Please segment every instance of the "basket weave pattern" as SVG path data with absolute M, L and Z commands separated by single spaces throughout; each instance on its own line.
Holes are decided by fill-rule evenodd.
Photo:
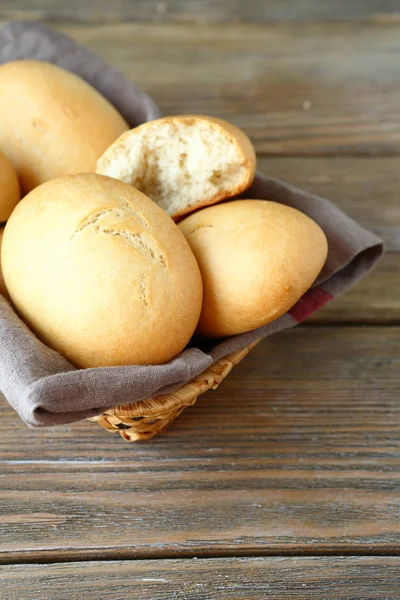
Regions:
M 200 395 L 211 389 L 216 389 L 236 364 L 240 362 L 256 344 L 256 342 L 241 350 L 233 353 L 218 361 L 193 380 L 169 394 L 161 395 L 154 398 L 135 402 L 127 405 L 113 407 L 100 415 L 89 419 L 96 422 L 107 430 L 113 432 L 118 432 L 125 440 L 130 442 L 147 440 L 164 431 L 167 427 L 185 408 L 194 404 Z

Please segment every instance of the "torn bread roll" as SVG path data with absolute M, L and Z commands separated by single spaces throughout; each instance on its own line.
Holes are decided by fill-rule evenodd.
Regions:
M 4 154 L 0 151 L 0 222 L 6 222 L 20 199 L 20 188 L 16 170 Z
M 95 172 L 97 160 L 112 142 L 116 140 L 128 127 L 127 123 L 112 105 L 92 87 L 78 76 L 53 64 L 31 60 L 19 60 L 6 63 L 0 66 L 0 148 L 6 155 L 17 171 L 23 193 L 25 194 L 40 184 L 50 179 L 72 173 Z
M 276 319 L 288 311 L 301 297 L 316 279 L 324 264 L 327 256 L 327 240 L 321 228 L 307 216 L 297 210 L 274 202 L 259 200 L 238 200 L 210 207 L 199 211 L 180 222 L 179 227 L 184 234 L 198 262 L 203 277 L 204 293 L 203 304 L 197 332 L 208 337 L 223 337 L 243 333 L 260 327 Z
M 197 209 L 220 201 L 238 194 L 247 189 L 254 180 L 256 165 L 256 158 L 254 149 L 249 139 L 243 131 L 224 120 L 205 116 L 186 115 L 162 118 L 142 125 L 125 133 L 107 149 L 97 164 L 97 172 L 121 180 L 134 186 L 152 199 L 172 217 L 176 219 Z
M 197 263 L 183 235 L 171 218 L 146 196 L 123 182 L 95 174 L 81 174 L 52 180 L 36 188 L 18 204 L 6 226 L 2 252 L 3 273 L 9 294 L 18 312 L 42 341 L 68 358 L 72 363 L 81 368 L 120 365 L 161 364 L 175 357 L 188 343 L 197 325 L 202 303 L 202 281 Z

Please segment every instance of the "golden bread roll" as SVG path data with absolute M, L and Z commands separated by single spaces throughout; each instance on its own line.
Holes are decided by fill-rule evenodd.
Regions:
M 0 222 L 6 222 L 20 199 L 20 189 L 17 174 L 14 168 L 5 155 L 0 151 Z
M 95 174 L 80 174 L 52 180 L 35 189 L 19 203 L 7 224 L 4 236 L 2 255 L 3 271 L 8 291 L 18 312 L 39 338 L 65 356 L 77 366 L 82 368 L 103 366 L 165 363 L 177 355 L 186 345 L 194 332 L 200 314 L 202 298 L 202 282 L 197 263 L 183 235 L 168 215 L 142 193 L 122 182 Z
M 325 262 L 327 255 L 327 241 L 323 232 L 317 224 L 304 214 L 294 209 L 274 202 L 259 200 L 238 200 L 206 208 L 186 218 L 179 224 L 199 264 L 203 279 L 204 291 L 203 305 L 197 332 L 204 336 L 219 337 L 234 335 L 255 329 L 276 319 L 289 310 L 313 283 Z
M 147 195 L 167 212 L 174 219 L 200 208 L 239 194 L 250 186 L 255 176 L 256 160 L 254 149 L 249 139 L 241 129 L 221 119 L 196 115 L 184 115 L 164 118 L 152 121 L 124 133 L 103 155 L 97 163 L 97 172 L 129 183 Z
M 4 279 L 1 264 L 1 260 L 0 262 L 0 294 L 4 296 L 5 298 L 9 299 L 9 297 L 5 283 Z M 1 256 L 2 240 L 3 242 L 4 227 L 1 227 L 0 232 L 0 254 Z
M 0 148 L 16 168 L 23 193 L 27 193 L 36 186 L 50 179 L 72 173 L 95 172 L 97 160 L 111 143 L 127 129 L 128 125 L 113 106 L 91 86 L 78 76 L 55 65 L 43 62 L 27 60 L 8 62 L 0 66 Z

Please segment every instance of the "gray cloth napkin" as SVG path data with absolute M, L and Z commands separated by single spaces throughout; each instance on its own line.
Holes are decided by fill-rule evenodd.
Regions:
M 254 341 L 295 325 L 336 296 L 358 282 L 377 262 L 383 251 L 383 244 L 379 238 L 359 226 L 328 201 L 297 189 L 271 178 L 257 174 L 254 184 L 242 197 L 273 200 L 295 207 L 312 217 L 324 230 L 329 244 L 328 258 L 322 273 L 313 287 L 288 313 L 273 323 L 251 332 L 220 341 L 214 345 L 188 348 L 168 364 L 156 366 L 111 367 L 82 370 L 77 369 L 63 357 L 39 341 L 17 316 L 8 302 L 0 295 L 0 388 L 11 405 L 29 426 L 48 426 L 71 422 L 97 415 L 116 404 L 126 404 L 173 390 L 197 376 L 214 362 Z M 117 71 L 67 37 L 40 24 L 25 22 L 11 22 L 0 29 L 0 62 L 26 58 L 38 59 L 55 63 L 80 75 L 112 102 L 132 127 L 157 117 L 159 112 L 152 100 L 136 86 L 128 81 Z

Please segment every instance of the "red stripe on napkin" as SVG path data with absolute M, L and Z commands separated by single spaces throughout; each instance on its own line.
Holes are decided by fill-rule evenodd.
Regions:
M 334 298 L 333 295 L 321 288 L 317 288 L 307 291 L 304 295 L 288 313 L 295 319 L 297 323 L 301 322 L 315 311 L 319 309 Z

